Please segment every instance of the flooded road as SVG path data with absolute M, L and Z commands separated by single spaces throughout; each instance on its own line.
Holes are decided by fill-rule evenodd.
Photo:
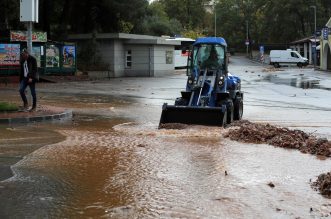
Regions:
M 84 85 L 78 84 L 49 85 L 46 89 L 40 88 L 41 103 L 45 104 L 69 107 L 75 111 L 72 121 L 49 123 L 37 123 L 26 126 L 0 127 L 0 140 L 1 158 L 17 156 L 21 160 L 13 162 L 12 168 L 14 176 L 0 182 L 0 218 L 7 218 L 312 218 L 331 217 L 331 200 L 323 197 L 310 187 L 310 180 L 314 180 L 320 174 L 331 170 L 331 159 L 319 159 L 315 156 L 262 144 L 246 144 L 232 141 L 222 136 L 229 130 L 216 127 L 192 126 L 184 126 L 179 129 L 157 129 L 161 106 L 164 101 L 172 102 L 184 85 L 185 74 L 163 79 L 165 83 L 157 84 L 155 79 L 141 80 L 129 79 L 120 86 L 116 83 L 88 83 L 85 87 L 94 87 L 83 92 Z M 255 89 L 250 89 L 250 79 L 243 83 L 247 90 L 244 118 L 252 119 L 257 110 L 261 110 L 256 120 L 282 121 L 278 116 L 292 110 L 281 111 L 273 115 L 263 112 L 262 108 L 274 112 L 268 105 L 275 105 L 276 96 L 266 93 L 254 97 Z M 293 116 L 283 120 L 283 124 L 301 125 L 305 122 L 299 118 L 310 106 L 299 101 L 295 104 L 298 117 Z M 321 104 L 314 107 L 316 112 L 329 115 L 328 107 Z M 294 101 L 289 97 L 280 101 L 278 110 Z M 319 125 L 328 122 L 329 116 L 320 122 L 319 117 L 314 122 Z M 5 98 L 13 99 L 15 94 L 9 91 Z M 324 126 L 318 134 L 326 136 Z M 61 86 L 61 92 L 56 92 L 55 86 Z M 125 98 L 117 98 L 114 93 L 119 94 Z M 253 98 L 260 99 L 253 105 Z

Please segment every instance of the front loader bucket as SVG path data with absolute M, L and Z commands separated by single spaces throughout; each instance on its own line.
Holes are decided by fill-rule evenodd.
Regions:
M 162 112 L 160 120 L 159 127 L 163 124 L 170 123 L 174 123 L 195 124 L 199 125 L 220 126 L 224 126 L 226 123 L 226 117 L 224 112 L 225 110 L 221 107 L 199 107 L 183 106 L 179 106 L 167 105 L 166 102 L 163 106 Z

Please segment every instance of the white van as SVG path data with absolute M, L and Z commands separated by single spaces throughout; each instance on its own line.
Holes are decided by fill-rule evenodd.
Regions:
M 285 50 L 271 50 L 270 53 L 270 65 L 274 65 L 274 67 L 279 68 L 281 63 L 288 64 L 295 64 L 299 67 L 305 66 L 308 65 L 308 59 L 303 57 L 296 51 L 290 50 L 292 49 L 289 49 Z

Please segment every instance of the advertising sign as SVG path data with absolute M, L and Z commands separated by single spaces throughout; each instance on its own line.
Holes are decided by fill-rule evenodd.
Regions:
M 27 32 L 25 31 L 11 31 L 10 34 L 10 40 L 13 42 L 18 41 L 23 42 L 27 41 Z M 32 32 L 32 42 L 47 42 L 47 33 L 45 32 Z
M 36 59 L 37 63 L 37 67 L 41 67 L 41 47 L 39 46 L 35 47 L 35 45 L 32 50 L 32 54 Z
M 326 40 L 328 40 L 328 28 L 323 28 L 322 31 L 323 35 L 323 39 Z
M 264 52 L 264 46 L 262 44 L 259 48 L 261 54 L 265 53 Z
M 63 67 L 70 68 L 76 67 L 75 66 L 75 46 L 71 45 L 67 45 L 63 46 L 62 52 L 63 56 Z
M 20 0 L 20 21 L 23 22 L 34 22 L 38 23 L 39 15 L 38 17 L 39 12 L 38 7 L 39 9 L 39 0 Z
M 47 45 L 46 48 L 46 67 L 59 67 L 59 52 L 59 48 L 54 45 Z
M 20 64 L 20 44 L 0 44 L 0 66 L 19 66 Z

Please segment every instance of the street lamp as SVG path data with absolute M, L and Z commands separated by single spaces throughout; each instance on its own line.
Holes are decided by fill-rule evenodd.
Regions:
M 316 6 L 311 6 L 309 7 L 314 9 L 314 49 L 315 47 L 314 52 L 314 71 L 316 67 L 317 55 L 317 50 L 316 35 Z

